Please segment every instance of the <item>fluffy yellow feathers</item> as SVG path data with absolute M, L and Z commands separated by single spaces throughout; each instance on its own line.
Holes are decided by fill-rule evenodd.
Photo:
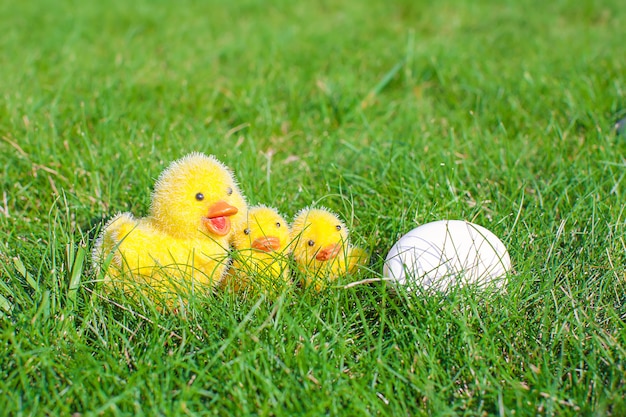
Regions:
M 363 250 L 351 246 L 348 241 L 348 231 L 344 223 L 334 214 L 326 209 L 318 208 L 305 208 L 297 214 L 292 225 L 292 232 L 293 256 L 299 269 L 304 275 L 305 285 L 312 285 L 318 290 L 339 277 L 353 272 L 359 264 L 364 263 L 368 256 Z
M 290 236 L 289 224 L 275 209 L 264 206 L 256 206 L 249 209 L 247 222 L 244 228 L 235 232 L 232 243 L 235 250 L 232 267 L 225 281 L 225 285 L 231 287 L 237 291 L 245 291 L 274 293 L 286 284 L 290 283 L 288 263 Z
M 118 287 L 129 293 L 137 291 L 150 296 L 162 297 L 167 304 L 180 295 L 187 296 L 199 291 L 204 292 L 220 283 L 239 291 L 258 290 L 270 293 L 291 282 L 289 266 L 292 258 L 306 285 L 318 289 L 340 276 L 354 272 L 357 266 L 367 259 L 365 252 L 348 244 L 348 230 L 337 216 L 323 208 L 307 208 L 300 211 L 294 220 L 291 230 L 286 220 L 274 209 L 261 205 L 249 209 L 231 171 L 214 157 L 198 153 L 192 153 L 174 162 L 160 175 L 155 185 L 149 215 L 144 218 L 136 218 L 130 213 L 118 214 L 106 224 L 94 247 L 93 258 L 96 267 L 101 270 L 106 286 L 110 288 Z
M 119 214 L 106 224 L 95 245 L 93 256 L 96 265 L 104 267 L 105 283 L 111 286 L 119 285 L 126 290 L 133 284 L 144 284 L 145 289 L 163 293 L 189 293 L 212 285 L 222 278 L 227 267 L 229 243 L 233 230 L 238 230 L 247 217 L 247 205 L 231 172 L 215 158 L 198 153 L 192 153 L 170 165 L 161 175 L 155 185 L 149 217 L 137 219 L 130 213 Z

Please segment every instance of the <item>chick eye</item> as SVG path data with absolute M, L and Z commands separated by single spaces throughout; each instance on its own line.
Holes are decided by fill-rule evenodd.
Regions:
M 281 227 L 281 223 L 279 222 L 277 222 L 276 225 L 277 228 L 280 228 Z
M 204 197 L 203 193 L 197 193 L 195 196 L 195 197 L 197 201 L 201 201 L 205 198 Z
M 309 240 L 308 242 L 308 246 L 314 246 L 315 242 L 313 240 Z
M 233 194 L 233 190 L 232 187 L 228 187 L 226 191 L 227 195 L 229 196 Z
M 336 225 L 335 227 L 337 231 L 340 231 L 342 227 L 340 226 L 342 225 Z
M 250 229 L 248 228 L 244 229 L 243 231 L 245 235 L 249 235 L 250 233 Z

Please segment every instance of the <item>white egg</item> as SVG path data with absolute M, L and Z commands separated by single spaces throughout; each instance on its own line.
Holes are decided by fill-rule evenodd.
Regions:
M 401 284 L 418 287 L 424 290 L 436 290 L 444 292 L 453 287 L 476 283 L 480 286 L 493 285 L 500 289 L 504 284 L 507 272 L 511 267 L 510 257 L 504 244 L 492 232 L 481 226 L 462 220 L 443 220 L 422 225 L 412 230 L 401 237 L 388 253 L 383 270 L 383 276 Z

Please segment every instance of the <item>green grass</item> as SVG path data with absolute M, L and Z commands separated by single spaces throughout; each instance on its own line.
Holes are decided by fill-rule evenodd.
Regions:
M 0 1 L 0 316 L 0 407 L 8 415 L 559 415 L 626 415 L 625 202 L 626 138 L 614 135 L 613 124 L 626 108 L 626 14 L 620 1 L 361 1 L 318 2 L 204 1 Z M 469 219 L 490 229 L 506 242 L 515 266 L 505 293 L 487 296 L 465 288 L 444 296 L 428 297 L 392 291 L 381 283 L 329 289 L 319 294 L 294 289 L 273 300 L 259 298 L 239 299 L 221 292 L 194 301 L 179 315 L 160 314 L 149 302 L 101 298 L 88 255 L 102 222 L 120 210 L 146 215 L 153 181 L 168 163 L 193 150 L 213 154 L 234 169 L 249 202 L 271 204 L 289 216 L 311 203 L 320 203 L 340 213 L 350 227 L 354 241 L 372 252 L 371 268 L 347 280 L 381 276 L 383 258 L 399 236 L 419 224 L 447 218 Z

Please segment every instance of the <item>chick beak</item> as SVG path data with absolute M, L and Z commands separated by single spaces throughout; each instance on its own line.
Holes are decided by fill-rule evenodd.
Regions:
M 268 237 L 264 236 L 258 238 L 253 241 L 251 247 L 257 250 L 267 252 L 280 250 L 280 240 L 278 237 L 268 236 Z
M 210 207 L 207 216 L 203 218 L 203 222 L 209 231 L 219 236 L 225 236 L 230 232 L 231 224 L 229 217 L 238 213 L 238 209 L 224 201 L 218 201 Z
M 316 260 L 321 261 L 327 261 L 332 259 L 336 257 L 339 253 L 341 249 L 341 244 L 332 244 L 325 247 L 319 250 L 315 256 Z

